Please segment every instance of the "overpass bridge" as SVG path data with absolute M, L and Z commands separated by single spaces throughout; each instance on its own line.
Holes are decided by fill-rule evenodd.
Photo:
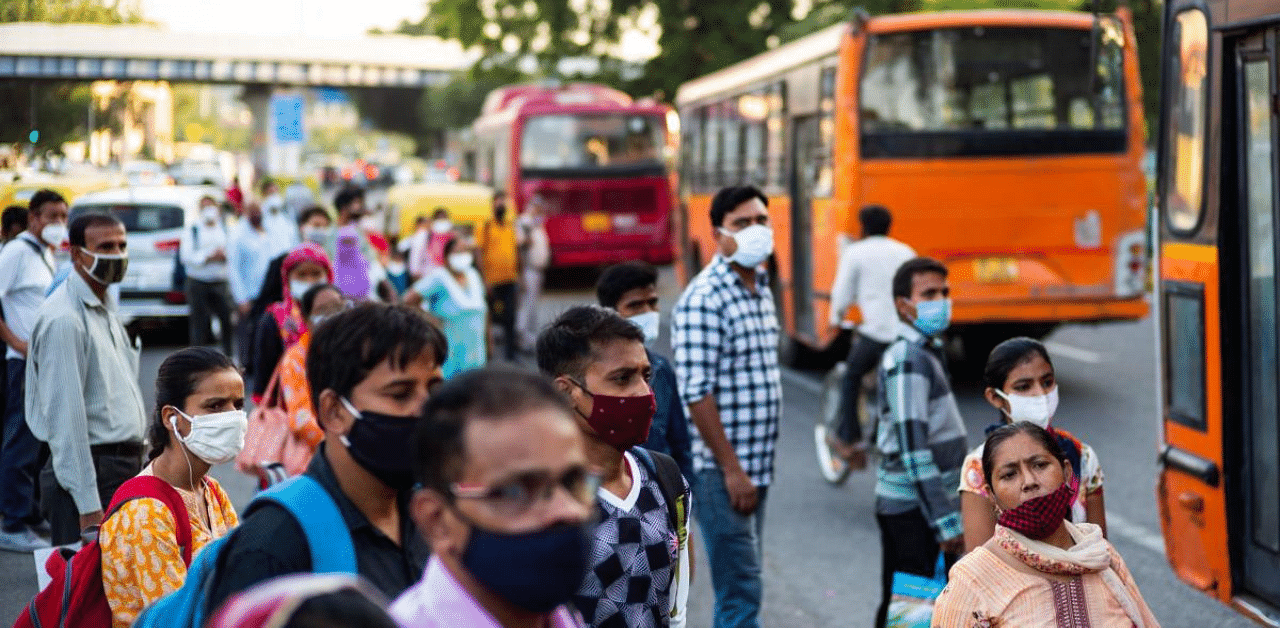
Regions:
M 0 25 L 0 79 L 47 80 L 139 80 L 304 87 L 368 88 L 418 88 L 446 81 L 452 74 L 469 68 L 476 58 L 457 43 L 436 38 L 383 35 L 341 38 L 176 32 L 153 26 L 12 23 Z

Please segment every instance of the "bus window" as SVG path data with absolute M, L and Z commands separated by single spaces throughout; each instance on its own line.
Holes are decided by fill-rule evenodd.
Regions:
M 572 115 L 557 114 L 532 116 L 525 123 L 521 140 L 520 165 L 526 171 L 575 170 L 642 166 L 661 167 L 661 149 L 665 146 L 664 121 L 656 116 L 609 114 Z
M 1206 64 L 1208 35 L 1206 15 L 1198 9 L 1190 9 L 1177 14 L 1170 43 L 1177 52 L 1169 57 L 1168 77 L 1178 77 L 1165 83 L 1168 89 L 1168 117 L 1162 199 L 1169 226 L 1176 233 L 1188 234 L 1199 224 L 1203 209 L 1205 135 L 1208 100 Z
M 860 125 L 863 135 L 861 151 L 864 157 L 950 157 L 996 155 L 1120 152 L 1126 148 L 1122 61 L 1124 40 L 1120 26 L 1113 18 L 1100 18 L 1096 31 L 1048 27 L 964 27 L 887 34 L 871 37 L 860 83 Z

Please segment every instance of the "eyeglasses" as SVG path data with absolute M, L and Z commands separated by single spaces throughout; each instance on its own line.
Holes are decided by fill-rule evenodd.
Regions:
M 540 503 L 551 501 L 557 487 L 564 489 L 574 501 L 584 505 L 592 503 L 601 484 L 601 478 L 598 474 L 583 468 L 573 468 L 557 477 L 544 473 L 529 473 L 500 484 L 489 486 L 454 483 L 449 487 L 451 495 L 460 499 L 473 499 L 485 501 L 499 515 L 512 517 L 519 516 L 531 510 Z

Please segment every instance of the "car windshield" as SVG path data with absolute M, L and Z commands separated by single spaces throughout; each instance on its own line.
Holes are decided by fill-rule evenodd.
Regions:
M 871 38 L 861 79 L 860 126 L 870 146 L 892 157 L 894 152 L 925 148 L 911 141 L 930 134 L 951 144 L 929 147 L 935 150 L 954 150 L 961 139 L 969 142 L 967 149 L 982 152 L 981 142 L 1001 142 L 1001 137 L 1030 133 L 1042 135 L 1049 141 L 1035 150 L 1058 153 L 1063 139 L 1101 133 L 1123 137 L 1125 106 L 1123 83 L 1123 34 L 1117 21 L 1101 17 L 1097 29 L 962 27 L 881 35 Z
M 618 114 L 585 114 L 577 115 L 558 114 L 534 116 L 524 122 L 519 163 L 526 170 L 597 170 L 642 167 L 661 167 L 664 142 L 664 120 L 661 116 Z
M 133 234 L 182 228 L 184 221 L 184 211 L 175 205 L 119 203 L 117 204 L 96 204 L 78 205 L 73 212 L 73 217 L 88 213 L 108 213 L 121 220 L 127 232 Z

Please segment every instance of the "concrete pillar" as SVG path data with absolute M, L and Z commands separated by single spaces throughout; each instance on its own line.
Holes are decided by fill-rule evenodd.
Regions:
M 273 176 L 293 176 L 300 174 L 303 150 L 306 142 L 306 130 L 303 124 L 305 97 L 302 90 L 263 84 L 252 84 L 245 87 L 242 99 L 250 109 L 252 120 L 253 163 L 259 174 Z

